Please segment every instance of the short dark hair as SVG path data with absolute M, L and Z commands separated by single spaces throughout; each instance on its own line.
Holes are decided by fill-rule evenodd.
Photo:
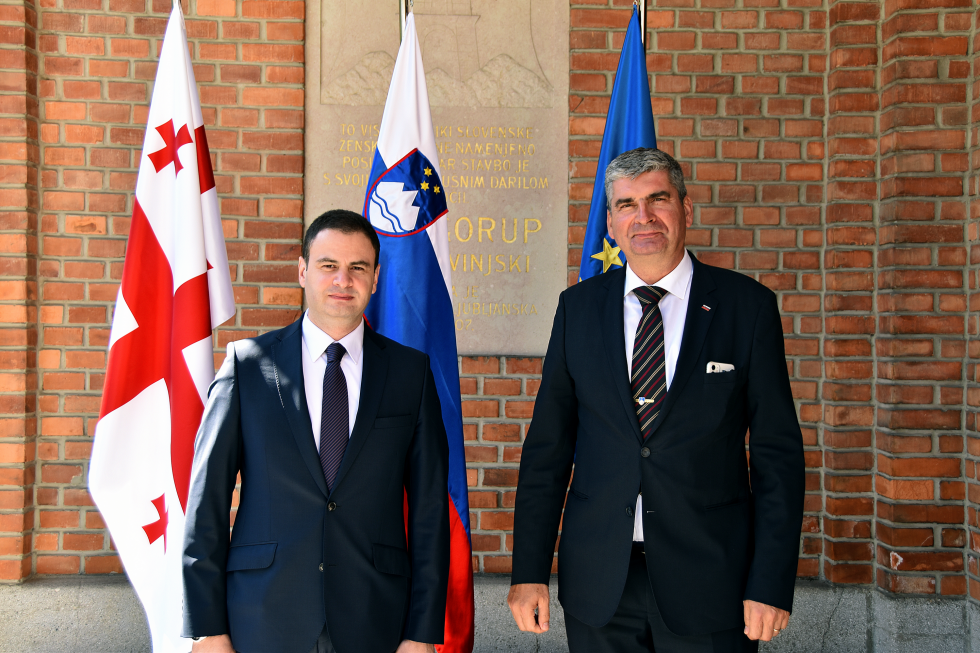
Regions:
M 310 261 L 310 249 L 313 241 L 321 231 L 328 229 L 337 230 L 344 234 L 361 233 L 370 241 L 375 252 L 375 267 L 379 265 L 380 251 L 380 242 L 376 232 L 368 220 L 359 214 L 348 210 L 336 209 L 323 213 L 310 224 L 305 233 L 302 246 L 302 256 L 308 265 Z
M 687 194 L 682 168 L 674 158 L 661 150 L 650 148 L 637 148 L 621 154 L 612 160 L 605 169 L 605 188 L 607 203 L 612 200 L 612 187 L 614 182 L 623 178 L 635 179 L 642 174 L 652 171 L 667 171 L 670 184 L 678 192 L 679 198 L 682 202 Z

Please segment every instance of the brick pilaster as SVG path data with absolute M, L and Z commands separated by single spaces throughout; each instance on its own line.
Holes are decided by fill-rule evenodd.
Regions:
M 969 116 L 970 128 L 968 133 L 970 158 L 966 189 L 969 199 L 969 221 L 967 231 L 968 248 L 967 281 L 969 293 L 967 328 L 968 341 L 966 363 L 965 404 L 966 453 L 964 464 L 966 483 L 967 543 L 967 590 L 971 601 L 980 600 L 980 566 L 977 559 L 980 554 L 980 516 L 977 509 L 980 504 L 980 466 L 980 425 L 977 420 L 980 407 L 980 366 L 976 365 L 980 357 L 980 267 L 980 177 L 980 103 L 980 68 L 977 61 L 978 43 L 977 27 L 980 22 L 980 10 L 976 6 L 971 17 L 971 84 L 969 96 L 970 110 Z
M 832 1 L 829 16 L 830 52 L 828 74 L 828 184 L 826 216 L 825 283 L 824 311 L 822 444 L 824 449 L 823 576 L 834 583 L 869 583 L 872 579 L 872 427 L 873 421 L 872 394 L 874 317 L 873 308 L 875 249 L 875 202 L 878 192 L 876 173 L 878 99 L 876 92 L 878 2 Z
M 38 127 L 36 26 L 38 13 L 32 1 L 0 2 L 0 185 L 0 581 L 18 581 L 32 573 L 32 531 L 35 517 L 34 495 L 36 415 L 37 267 L 38 153 Z
M 964 474 L 966 481 L 966 516 L 967 592 L 971 600 L 980 600 L 980 587 L 978 561 L 980 550 L 980 525 L 977 508 L 980 503 L 980 488 L 977 463 L 980 458 L 980 436 L 977 419 L 980 402 L 980 388 L 977 361 L 980 357 L 980 295 L 977 291 L 980 286 L 980 204 L 978 197 L 980 193 L 980 157 L 978 131 L 980 124 L 980 88 L 977 55 L 978 48 L 977 27 L 980 20 L 980 10 L 975 6 L 971 15 L 970 52 L 969 122 L 968 141 L 970 158 L 966 189 L 969 200 L 969 218 L 967 230 L 967 274 L 968 300 L 966 369 L 964 422 L 967 437 L 964 465 Z
M 963 390 L 967 308 L 965 231 L 967 211 L 963 181 L 969 164 L 967 146 L 970 13 L 964 13 L 955 0 L 916 2 L 887 0 L 881 25 L 880 206 L 879 210 L 877 386 L 876 475 L 877 586 L 900 593 L 959 595 L 965 594 L 964 555 Z

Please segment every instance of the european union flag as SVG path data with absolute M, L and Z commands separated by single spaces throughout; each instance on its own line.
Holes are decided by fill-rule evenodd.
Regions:
M 604 187 L 605 170 L 610 161 L 622 153 L 639 147 L 656 148 L 656 143 L 644 49 L 641 41 L 638 9 L 635 7 L 628 27 L 615 78 L 598 162 L 598 166 L 583 248 L 579 280 L 583 280 L 625 264 L 624 258 L 607 230 L 607 205 Z

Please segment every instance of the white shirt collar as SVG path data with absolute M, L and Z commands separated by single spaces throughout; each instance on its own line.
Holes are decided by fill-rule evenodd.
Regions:
M 690 281 L 693 275 L 693 265 L 689 253 L 685 250 L 683 258 L 671 272 L 653 285 L 663 289 L 682 300 L 686 300 L 691 285 Z M 624 296 L 628 295 L 638 287 L 650 285 L 637 276 L 627 261 Z
M 328 346 L 336 341 L 312 322 L 307 311 L 302 322 L 302 331 L 303 339 L 311 356 L 314 361 L 324 354 Z M 363 317 L 357 327 L 339 341 L 355 364 L 359 364 L 363 349 L 364 331 L 365 327 Z

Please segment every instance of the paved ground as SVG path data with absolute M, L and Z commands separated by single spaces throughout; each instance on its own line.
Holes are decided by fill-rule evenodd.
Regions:
M 911 598 L 890 598 L 872 589 L 832 587 L 816 583 L 799 583 L 791 625 L 775 642 L 760 649 L 765 653 L 980 653 L 980 644 L 970 631 L 980 631 L 980 611 L 964 601 Z M 150 641 L 143 612 L 126 578 L 73 576 L 35 580 L 19 585 L 0 585 L 0 653 L 151 653 Z M 506 577 L 482 576 L 476 577 L 476 642 L 474 653 L 567 653 L 561 610 L 554 611 L 552 630 L 541 637 L 519 632 L 513 624 L 505 600 L 510 581 Z M 555 602 L 556 584 L 552 582 L 552 597 Z

